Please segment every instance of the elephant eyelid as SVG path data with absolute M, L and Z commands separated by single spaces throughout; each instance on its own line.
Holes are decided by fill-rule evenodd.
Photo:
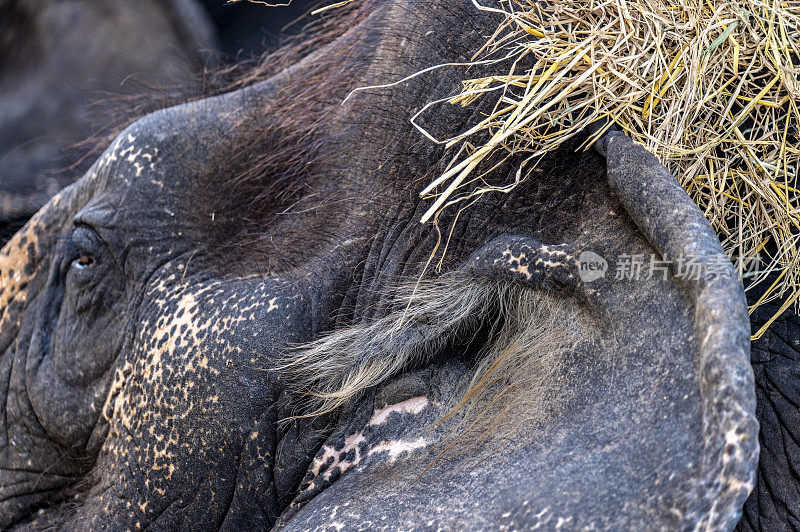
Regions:
M 84 225 L 80 225 L 75 227 L 72 234 L 72 241 L 77 251 L 81 254 L 94 254 L 102 243 L 102 241 L 95 231 L 91 227 Z
M 122 271 L 120 256 L 118 246 L 112 245 L 113 228 L 104 223 L 95 216 L 84 214 L 77 215 L 73 220 L 73 229 L 72 233 L 73 249 L 78 253 L 92 255 L 95 264 L 100 263 Z M 75 242 L 76 235 L 81 242 Z
M 80 225 L 75 227 L 71 236 L 72 244 L 72 260 L 69 267 L 81 270 L 87 269 L 96 264 L 98 258 L 102 255 L 104 243 L 100 237 L 90 226 Z

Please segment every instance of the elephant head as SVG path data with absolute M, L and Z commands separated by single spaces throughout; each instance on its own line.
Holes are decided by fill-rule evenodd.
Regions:
M 498 20 L 465 1 L 380 0 L 349 4 L 313 47 L 300 47 L 289 63 L 248 88 L 155 112 L 127 127 L 81 179 L 53 198 L 0 253 L 0 528 L 293 528 L 532 527 L 732 527 L 753 484 L 757 446 L 748 322 L 742 287 L 702 214 L 658 162 L 620 133 L 607 134 L 588 152 L 578 138 L 539 162 L 513 194 L 487 194 L 465 211 L 445 210 L 437 227 L 418 223 L 429 202 L 417 196 L 419 183 L 445 168 L 454 153 L 422 138 L 407 121 L 414 108 L 456 92 L 464 68 L 438 69 L 399 85 L 361 92 L 342 103 L 353 88 L 389 82 L 436 63 L 464 64 Z M 460 130 L 480 114 L 443 105 L 425 118 L 433 128 Z M 513 178 L 523 161 L 510 158 L 489 161 L 492 176 Z M 641 275 L 629 268 L 639 256 L 659 263 Z M 429 260 L 440 241 L 448 243 L 437 270 Z

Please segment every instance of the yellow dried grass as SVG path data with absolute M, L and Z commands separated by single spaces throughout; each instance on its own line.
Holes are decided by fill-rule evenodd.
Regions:
M 786 294 L 780 313 L 800 298 L 800 248 L 800 193 L 797 178 L 800 167 L 800 1 L 750 0 L 719 1 L 683 0 L 563 0 L 549 4 L 532 0 L 502 0 L 490 7 L 473 2 L 478 10 L 500 12 L 505 19 L 474 59 L 483 64 L 502 58 L 513 63 L 509 72 L 464 81 L 462 93 L 446 102 L 466 107 L 486 98 L 495 98 L 493 110 L 479 124 L 453 138 L 439 140 L 413 122 L 432 141 L 462 148 L 450 167 L 420 193 L 435 200 L 420 222 L 434 220 L 445 207 L 493 191 L 509 192 L 525 175 L 504 186 L 490 186 L 473 174 L 481 162 L 500 150 L 510 154 L 529 154 L 531 160 L 551 151 L 596 120 L 609 119 L 650 150 L 678 179 L 705 213 L 743 277 L 752 277 L 751 288 L 763 283 L 771 272 L 779 275 L 752 309 Z M 474 147 L 474 134 L 487 131 L 490 139 Z M 753 336 L 761 337 L 768 324 Z

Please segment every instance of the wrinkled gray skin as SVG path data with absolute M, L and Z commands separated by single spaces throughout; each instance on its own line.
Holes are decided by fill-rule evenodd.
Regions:
M 0 0 L 0 240 L 5 224 L 29 218 L 57 192 L 77 176 L 67 168 L 77 161 L 80 151 L 71 148 L 97 131 L 100 125 L 90 106 L 98 100 L 117 98 L 142 91 L 142 85 L 154 87 L 189 83 L 203 65 L 201 50 L 215 48 L 213 27 L 200 6 L 189 0 Z
M 752 344 L 751 357 L 756 382 L 757 414 L 760 425 L 759 441 L 761 450 L 755 487 L 745 504 L 743 516 L 737 528 L 742 531 L 759 530 L 800 530 L 800 318 L 790 310 L 773 323 L 767 334 Z M 779 310 L 780 302 L 758 308 L 752 315 L 753 331 L 757 330 Z M 755 290 L 751 297 L 755 301 L 760 294 Z
M 495 16 L 478 13 L 471 2 L 387 0 L 365 4 L 365 15 L 335 41 L 268 80 L 238 92 L 161 111 L 141 119 L 124 131 L 82 179 L 55 197 L 0 251 L 0 527 L 88 529 L 252 529 L 279 525 L 289 529 L 464 528 L 733 528 L 754 481 L 758 430 L 749 357 L 749 325 L 742 289 L 729 264 L 723 276 L 684 281 L 671 274 L 633 281 L 609 275 L 588 285 L 576 280 L 574 255 L 585 249 L 610 258 L 622 253 L 692 254 L 703 266 L 724 257 L 709 225 L 667 172 L 619 133 L 604 138 L 595 151 L 575 151 L 581 138 L 540 163 L 528 181 L 511 195 L 486 195 L 459 218 L 443 269 L 551 292 L 575 309 L 584 332 L 551 376 L 558 390 L 487 430 L 481 439 L 465 439 L 436 461 L 459 417 L 433 425 L 461 395 L 484 337 L 480 330 L 441 347 L 423 367 L 411 368 L 334 414 L 279 423 L 296 412 L 285 374 L 271 370 L 288 347 L 384 314 L 391 303 L 391 286 L 417 278 L 437 239 L 436 230 L 417 221 L 431 202 L 415 197 L 421 180 L 435 175 L 455 154 L 420 138 L 407 119 L 425 101 L 456 93 L 466 71 L 447 68 L 389 89 L 364 92 L 340 105 L 351 88 L 393 80 L 432 64 L 467 60 L 497 23 Z M 226 208 L 225 199 L 238 196 L 224 169 L 270 103 L 303 92 L 305 80 L 334 58 L 343 82 L 314 93 L 309 104 L 332 110 L 311 135 L 326 147 L 302 172 L 313 177 L 292 209 L 243 243 L 242 228 L 266 211 L 249 201 Z M 444 105 L 426 119 L 442 136 L 460 130 L 476 118 L 471 112 Z M 512 177 L 520 161 L 511 159 L 493 170 Z M 448 228 L 454 212 L 440 220 Z

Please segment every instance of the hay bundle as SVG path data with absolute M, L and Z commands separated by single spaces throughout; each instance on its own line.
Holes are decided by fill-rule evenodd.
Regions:
M 469 131 L 451 139 L 436 139 L 417 125 L 431 140 L 461 147 L 460 157 L 421 193 L 436 199 L 421 221 L 426 222 L 449 205 L 471 199 L 490 191 L 511 191 L 517 182 L 491 187 L 474 170 L 498 149 L 510 154 L 529 154 L 531 160 L 551 151 L 595 120 L 607 117 L 650 150 L 676 176 L 705 213 L 743 276 L 753 277 L 753 285 L 763 282 L 770 272 L 778 275 L 758 305 L 789 292 L 783 311 L 800 297 L 799 249 L 800 227 L 798 176 L 800 169 L 800 112 L 800 2 L 772 0 L 560 0 L 551 3 L 532 0 L 502 0 L 492 6 L 475 5 L 477 9 L 501 12 L 505 19 L 474 60 L 484 63 L 502 58 L 513 63 L 511 70 L 494 76 L 463 81 L 463 92 L 448 103 L 469 106 L 479 99 L 495 98 L 493 111 Z M 473 147 L 475 133 L 488 133 L 489 141 Z

